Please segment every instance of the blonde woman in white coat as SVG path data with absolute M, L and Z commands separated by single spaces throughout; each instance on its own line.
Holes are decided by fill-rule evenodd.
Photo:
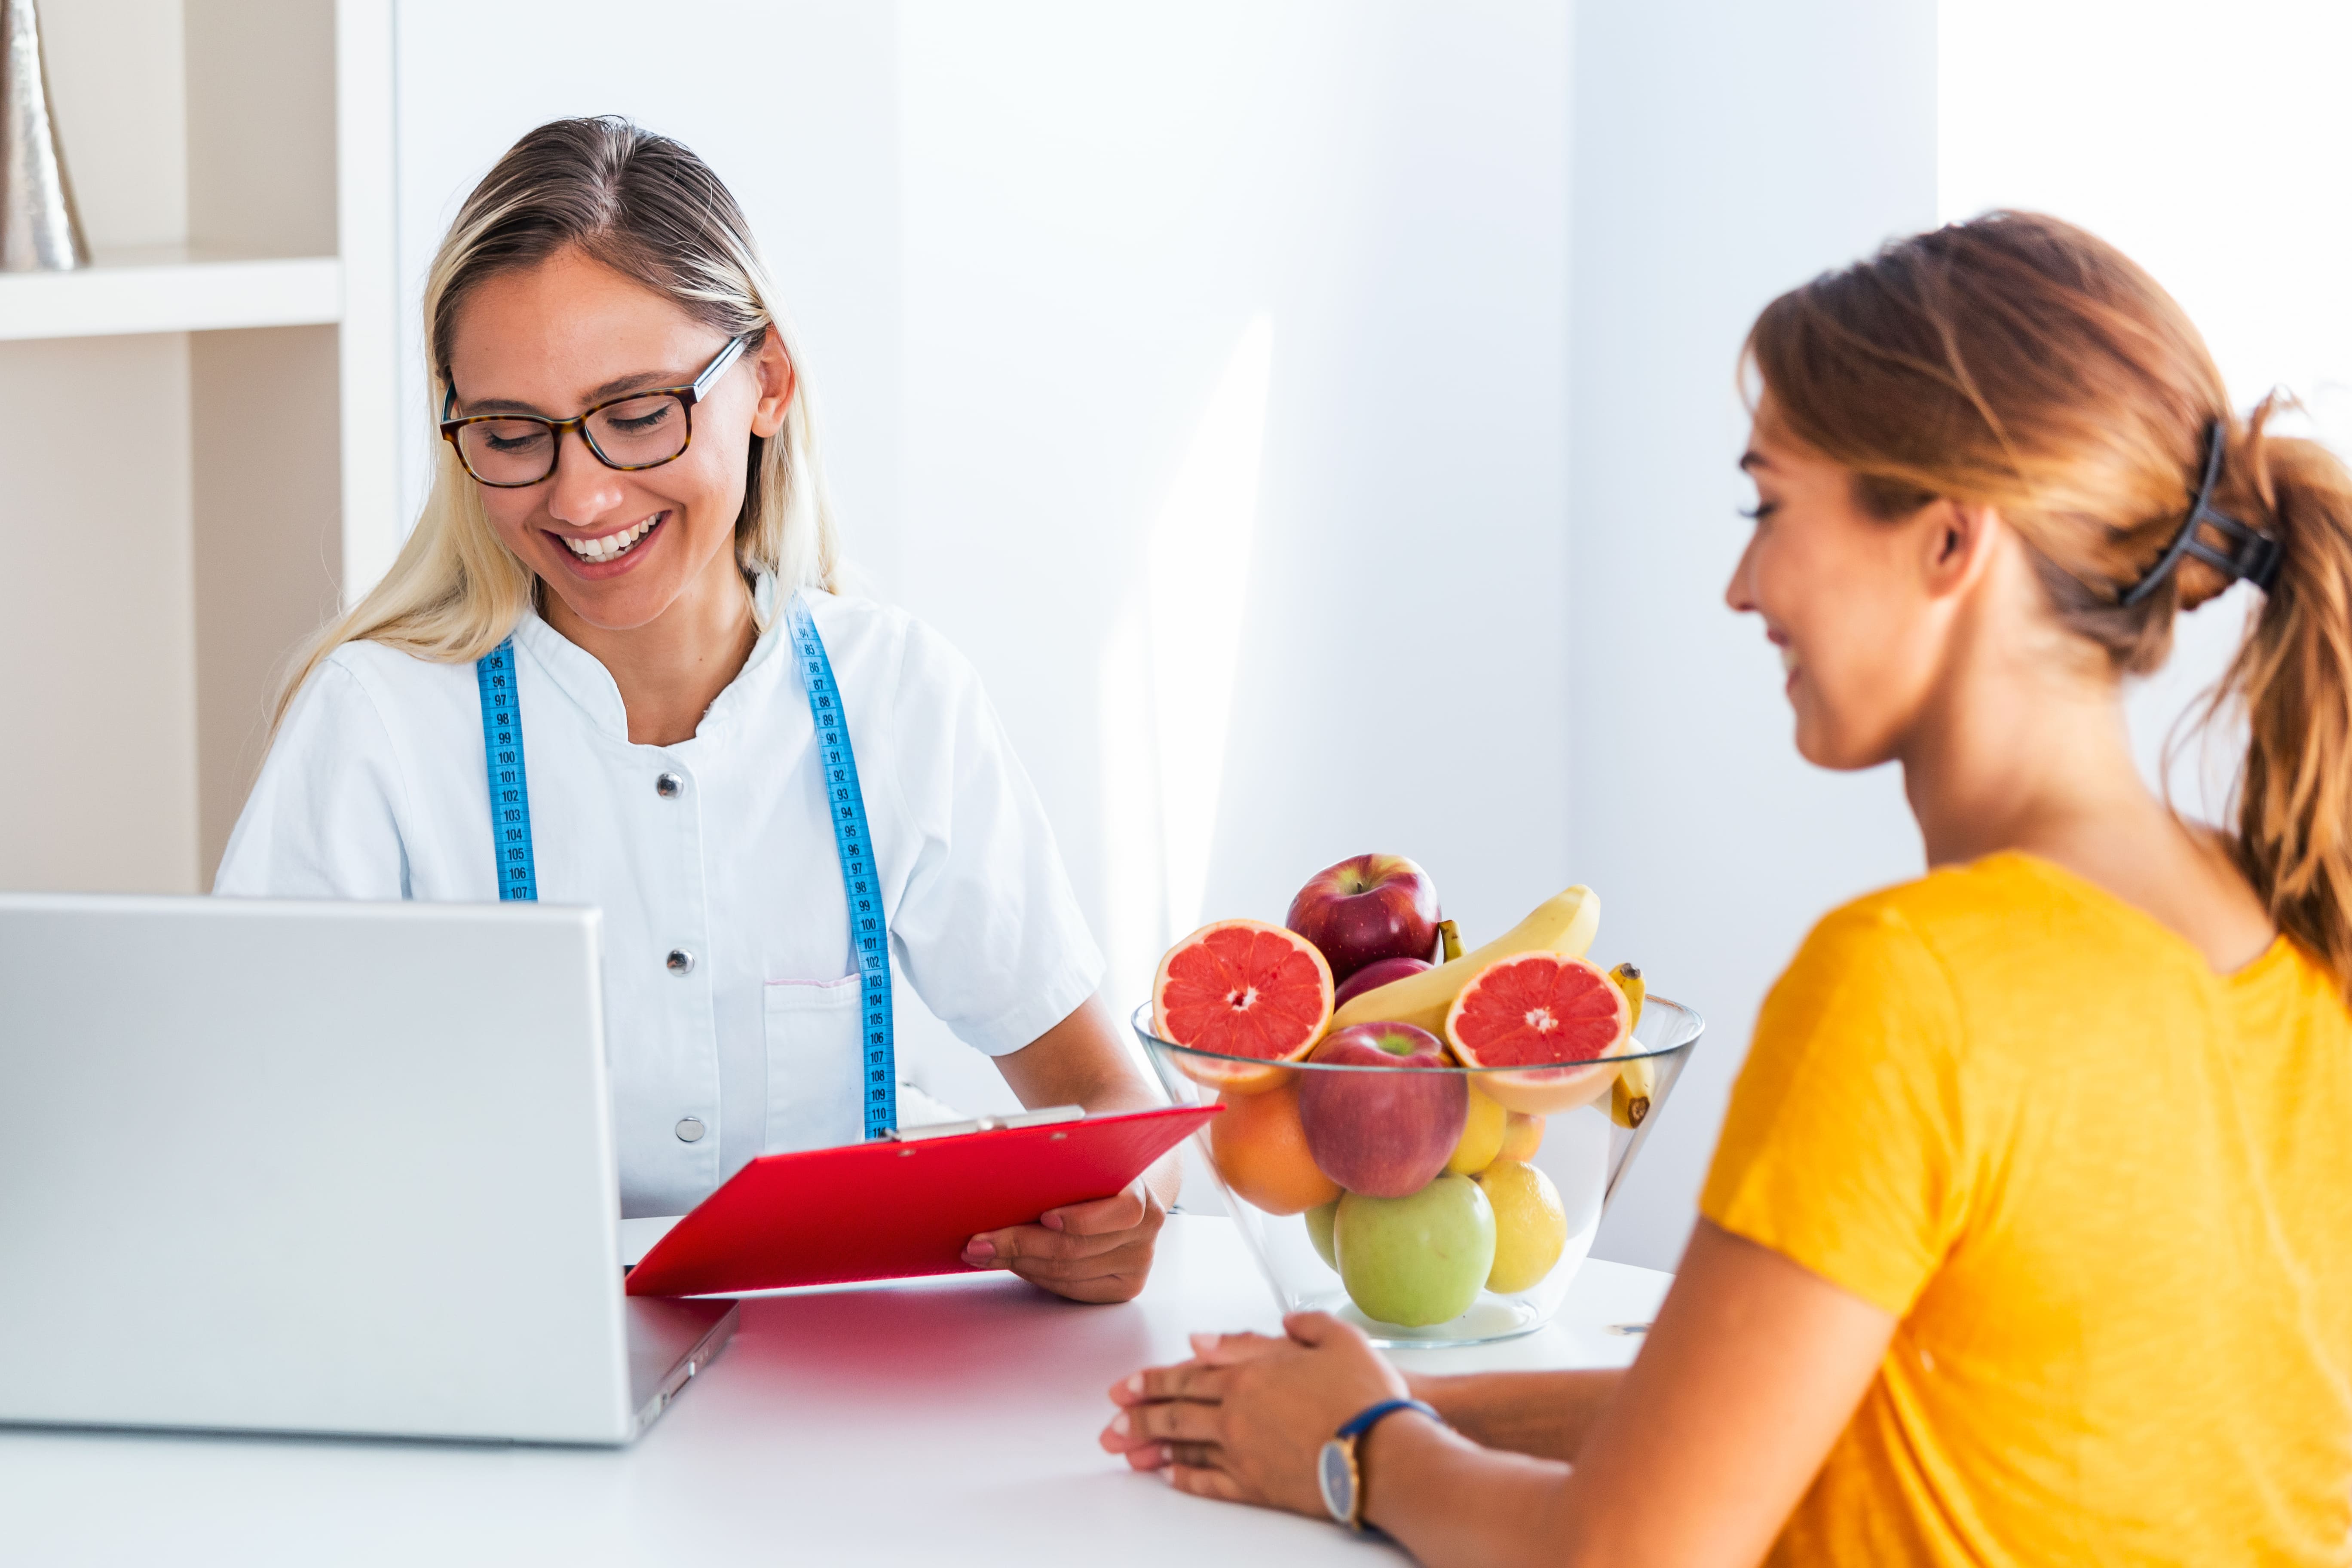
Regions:
M 226 895 L 479 900 L 520 896 L 600 907 L 624 1215 L 679 1214 L 758 1153 L 854 1142 L 894 1113 L 866 1030 L 894 972 L 999 1068 L 1024 1103 L 1109 1110 L 1153 1105 L 1096 993 L 1102 971 L 1037 799 L 971 669 L 940 637 L 898 612 L 834 592 L 838 553 L 800 366 L 747 225 L 729 192 L 690 150 L 614 119 L 558 121 L 525 135 L 472 193 L 437 255 L 425 294 L 426 336 L 446 439 L 425 512 L 385 580 L 318 640 L 290 682 L 269 756 L 215 879 Z M 1129 1191 L 971 1240 L 964 1258 L 1079 1300 L 1126 1300 L 1141 1289 L 1176 1175 L 1167 1162 Z M 861 805 L 866 838 L 835 838 L 849 801 Z

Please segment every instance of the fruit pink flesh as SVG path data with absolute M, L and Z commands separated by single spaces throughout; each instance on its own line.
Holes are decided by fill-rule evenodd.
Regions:
M 1312 1040 L 1323 1019 L 1322 982 L 1312 959 L 1288 937 L 1276 931 L 1236 926 L 1215 930 L 1171 958 L 1160 1000 L 1162 1025 L 1174 1043 L 1218 1054 L 1278 1060 L 1293 1055 Z
M 1623 1016 L 1622 997 L 1597 970 L 1549 954 L 1538 953 L 1501 961 L 1475 979 L 1450 1026 L 1457 1046 L 1475 1065 L 1488 1068 L 1589 1061 L 1604 1055 L 1618 1040 Z
M 1318 946 L 1330 966 L 1335 983 L 1342 982 L 1367 965 L 1391 957 L 1427 957 L 1434 950 L 1440 910 L 1433 882 L 1416 864 L 1400 855 L 1360 855 L 1328 868 L 1309 880 L 1293 900 L 1284 924 Z
M 1369 964 L 1352 973 L 1336 991 L 1334 1000 L 1335 1010 L 1355 995 L 1432 968 L 1431 961 L 1415 957 L 1399 957 L 1381 960 Z
M 1461 1137 L 1468 1114 L 1468 1090 L 1464 1076 L 1455 1071 L 1385 1071 L 1381 1068 L 1441 1068 L 1446 1067 L 1437 1037 L 1410 1025 L 1374 1022 L 1356 1026 L 1327 1035 L 1307 1058 L 1310 1066 L 1298 1076 L 1299 1111 L 1310 1154 L 1322 1173 L 1349 1191 L 1379 1197 L 1403 1197 L 1420 1190 L 1439 1173 Z M 1313 1064 L 1365 1068 L 1358 1071 L 1315 1071 Z M 1411 1050 L 1402 1056 L 1385 1047 L 1401 1044 Z

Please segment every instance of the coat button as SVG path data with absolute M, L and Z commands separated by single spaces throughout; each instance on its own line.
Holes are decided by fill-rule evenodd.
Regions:
M 656 794 L 664 798 L 675 798 L 682 793 L 684 786 L 684 780 L 675 773 L 665 772 L 656 776 Z
M 698 1142 L 704 1136 L 705 1125 L 698 1118 L 688 1116 L 678 1120 L 674 1130 L 678 1141 L 691 1144 Z
M 696 962 L 693 954 L 684 950 L 670 950 L 666 958 L 666 967 L 673 975 L 683 976 L 690 973 Z

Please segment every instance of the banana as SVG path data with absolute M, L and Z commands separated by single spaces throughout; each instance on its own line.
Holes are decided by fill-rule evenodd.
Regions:
M 1653 1059 L 1637 1058 L 1624 1063 L 1612 1089 L 1611 1117 L 1617 1125 L 1630 1130 L 1639 1127 L 1652 1108 L 1655 1085 L 1655 1074 Z
M 1464 952 L 1457 925 L 1452 919 L 1446 919 L 1437 923 L 1443 942 L 1444 961 L 1448 962 L 1462 957 Z
M 1411 1024 L 1443 1037 L 1445 1015 L 1455 996 L 1484 969 L 1507 957 L 1539 950 L 1581 958 L 1597 931 L 1601 901 L 1590 889 L 1579 884 L 1546 901 L 1503 936 L 1444 964 L 1354 996 L 1332 1016 L 1329 1027 L 1336 1029 L 1369 1020 Z
M 1654 1062 L 1647 1058 L 1626 1061 L 1612 1091 L 1611 1114 L 1614 1123 L 1628 1130 L 1638 1128 L 1651 1110 L 1655 1089 Z M 1640 970 L 1631 963 L 1622 963 L 1609 972 L 1610 977 L 1626 996 L 1631 1013 L 1631 1025 L 1638 1025 L 1645 995 L 1645 984 Z
M 1645 985 L 1641 970 L 1630 963 L 1622 963 L 1609 972 L 1609 977 L 1627 997 L 1630 1010 L 1629 1028 L 1638 1026 L 1645 996 Z

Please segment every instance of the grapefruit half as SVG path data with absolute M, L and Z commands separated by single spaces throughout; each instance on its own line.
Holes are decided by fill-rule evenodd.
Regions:
M 1631 1037 L 1631 1012 L 1625 995 L 1599 967 L 1580 958 L 1538 950 L 1494 963 L 1465 985 L 1451 1004 L 1445 1020 L 1445 1035 L 1458 1059 L 1467 1068 L 1527 1069 L 1479 1074 L 1475 1082 L 1507 1110 L 1529 1115 L 1549 1115 L 1585 1105 L 1608 1093 L 1617 1076 L 1614 1066 L 1584 1066 L 1623 1052 Z
M 1263 1068 L 1180 1055 L 1172 1058 L 1184 1074 L 1210 1088 L 1252 1095 L 1274 1088 L 1290 1077 L 1279 1065 L 1304 1057 L 1319 1038 L 1331 1016 L 1334 986 L 1328 962 L 1309 942 L 1282 927 L 1235 919 L 1206 925 L 1170 949 L 1159 966 L 1152 993 L 1154 1032 L 1162 1039 L 1197 1051 L 1269 1063 Z

